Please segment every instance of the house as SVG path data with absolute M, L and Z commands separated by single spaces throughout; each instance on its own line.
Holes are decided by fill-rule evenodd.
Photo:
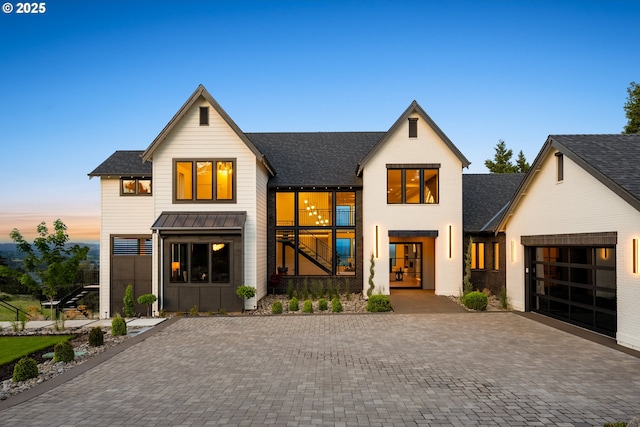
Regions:
M 518 173 L 507 173 L 493 174 L 463 174 L 463 211 L 464 251 L 465 255 L 471 242 L 471 282 L 474 288 L 479 290 L 488 289 L 495 295 L 499 295 L 503 287 L 506 287 L 506 241 L 504 232 L 495 232 L 502 214 L 507 208 L 515 192 L 525 175 Z
M 504 213 L 496 230 L 506 233 L 507 249 L 506 275 L 508 295 L 515 309 L 541 313 L 615 338 L 620 345 L 640 350 L 640 274 L 638 260 L 638 244 L 640 234 L 640 135 L 619 135 L 550 135 Z
M 369 268 L 373 268 L 376 292 L 388 293 L 393 286 L 432 289 L 438 294 L 457 295 L 462 279 L 462 170 L 469 162 L 415 100 L 385 132 L 255 133 L 243 133 L 203 86 L 199 86 L 145 151 L 117 151 L 88 175 L 101 178 L 101 243 L 100 313 L 109 316 L 121 310 L 123 291 L 130 282 L 134 287 L 134 294 L 153 293 L 159 297 L 155 310 L 186 311 L 195 306 L 201 311 L 240 311 L 242 302 L 234 293 L 240 284 L 256 287 L 257 296 L 245 302 L 252 309 L 271 287 L 314 281 L 361 291 L 369 290 Z

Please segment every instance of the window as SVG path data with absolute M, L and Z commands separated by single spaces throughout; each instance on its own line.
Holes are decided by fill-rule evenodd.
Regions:
M 209 107 L 200 107 L 199 125 L 203 126 L 208 126 L 209 124 Z
M 115 256 L 139 255 L 146 256 L 152 256 L 152 238 L 126 237 L 113 237 L 112 242 L 112 254 Z
M 130 178 L 128 179 L 122 178 L 120 188 L 120 194 L 124 196 L 135 195 L 151 195 L 151 179 L 147 178 Z
M 556 160 L 556 181 L 558 182 L 562 182 L 564 178 L 563 156 L 563 154 L 559 152 L 555 154 Z
M 205 243 L 171 243 L 170 282 L 175 283 L 229 283 L 230 273 L 230 242 L 213 241 Z
M 355 192 L 329 191 L 285 191 L 276 193 L 276 228 L 275 232 L 276 252 L 276 271 L 290 275 L 307 276 L 355 275 L 356 268 L 355 201 Z
M 387 165 L 387 204 L 439 204 L 439 185 L 438 180 L 439 168 L 406 168 Z
M 471 254 L 471 269 L 477 270 L 481 270 L 485 269 L 485 252 L 484 243 L 472 243 Z
M 175 194 L 174 199 L 178 201 L 221 202 L 235 202 L 235 160 L 219 160 L 176 161 L 174 170 Z
M 417 138 L 417 125 L 418 119 L 416 118 L 410 118 L 408 119 L 409 127 L 409 138 Z
M 499 270 L 500 261 L 499 243 L 494 241 L 493 246 L 493 270 Z

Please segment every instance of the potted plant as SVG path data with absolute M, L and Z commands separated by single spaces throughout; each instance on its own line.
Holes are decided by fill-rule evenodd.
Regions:
M 236 294 L 243 299 L 242 313 L 243 312 L 244 314 L 244 310 L 245 304 L 246 299 L 252 298 L 254 297 L 256 293 L 256 289 L 253 287 L 244 285 L 240 285 L 236 290 Z

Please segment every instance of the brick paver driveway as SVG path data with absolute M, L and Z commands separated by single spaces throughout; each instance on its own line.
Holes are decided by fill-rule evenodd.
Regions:
M 398 426 L 413 425 L 599 425 L 611 421 L 627 421 L 640 412 L 640 359 L 573 336 L 512 313 L 463 313 L 459 314 L 405 315 L 395 314 L 185 318 L 75 378 L 31 400 L 0 412 L 0 424 L 9 426 L 42 425 L 264 425 Z

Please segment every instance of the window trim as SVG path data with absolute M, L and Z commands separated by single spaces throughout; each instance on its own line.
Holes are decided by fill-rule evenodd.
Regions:
M 482 271 L 486 270 L 486 250 L 484 242 L 471 242 L 471 270 L 478 271 Z M 478 256 L 482 253 L 482 257 Z
M 560 183 L 564 181 L 564 157 L 562 153 L 558 152 L 555 153 L 556 163 L 556 183 Z
M 123 177 L 120 177 L 119 184 L 119 188 L 120 196 L 126 196 L 124 197 L 135 196 L 152 196 L 153 190 L 152 177 L 147 177 L 141 176 L 139 177 L 131 177 L 127 178 Z M 151 184 L 149 193 L 139 193 L 139 180 L 148 180 Z M 135 192 L 131 193 L 125 193 L 123 190 L 123 181 L 135 181 Z
M 199 109 L 199 125 L 202 126 L 209 126 L 209 107 L 207 106 L 200 106 Z
M 174 158 L 172 161 L 172 198 L 174 204 L 190 203 L 203 204 L 219 203 L 223 204 L 228 203 L 237 203 L 237 158 Z M 216 167 L 218 162 L 232 162 L 232 195 L 231 199 L 217 199 L 217 180 Z M 196 164 L 199 162 L 212 162 L 212 199 L 197 199 L 197 171 Z M 192 167 L 192 197 L 189 199 L 177 199 L 177 162 L 191 163 Z
M 413 139 L 418 137 L 418 125 L 417 127 L 418 122 L 418 118 L 408 118 L 408 137 Z
M 388 205 L 440 205 L 440 163 L 429 163 L 427 164 L 386 164 L 387 174 L 387 182 L 386 186 L 387 194 L 386 200 Z M 420 178 L 420 199 L 418 203 L 408 203 L 406 200 L 406 170 L 419 170 Z M 389 170 L 401 170 L 401 202 L 390 202 L 389 197 Z M 437 194 L 437 200 L 433 203 L 429 203 L 425 202 L 425 187 L 424 176 L 426 170 L 436 170 L 437 186 L 436 190 Z
M 174 286 L 206 286 L 229 287 L 233 285 L 232 272 L 235 267 L 233 258 L 234 244 L 234 240 L 216 236 L 210 237 L 208 236 L 202 239 L 181 238 L 172 240 L 168 243 L 168 256 L 166 264 L 164 268 L 168 284 Z M 213 244 L 223 244 L 227 246 L 228 258 L 228 276 L 227 280 L 214 280 L 214 271 L 212 249 Z M 193 246 L 198 244 L 203 245 L 207 245 L 207 271 L 208 275 L 206 280 L 193 281 Z M 187 268 L 182 271 L 186 278 L 185 280 L 175 280 L 174 271 L 172 250 L 174 245 L 186 245 L 186 258 L 184 262 Z

